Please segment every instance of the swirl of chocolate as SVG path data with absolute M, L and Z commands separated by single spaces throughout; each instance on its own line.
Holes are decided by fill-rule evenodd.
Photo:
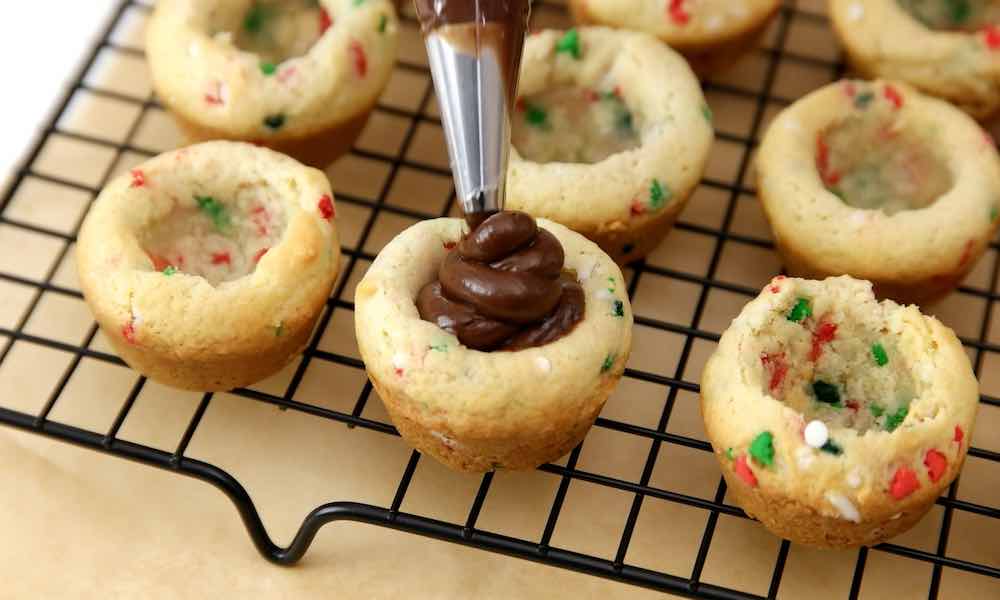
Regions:
M 559 241 L 548 231 L 538 228 L 534 219 L 524 212 L 500 212 L 479 223 L 444 260 L 439 270 L 438 280 L 425 286 L 417 297 L 417 306 L 422 319 L 433 323 L 457 336 L 464 345 L 477 350 L 516 350 L 544 345 L 568 334 L 584 315 L 585 299 L 582 287 L 572 278 L 563 273 L 565 254 Z

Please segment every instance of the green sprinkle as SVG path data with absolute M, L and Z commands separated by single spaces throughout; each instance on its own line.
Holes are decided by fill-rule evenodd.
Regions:
M 812 385 L 813 392 L 817 401 L 837 408 L 841 407 L 841 402 L 839 390 L 836 386 L 826 382 L 820 381 L 815 381 Z
M 799 298 L 796 304 L 787 316 L 788 321 L 797 323 L 801 322 L 806 318 L 812 315 L 812 309 L 809 300 L 804 298 Z
M 251 33 L 258 33 L 262 30 L 264 22 L 268 16 L 266 9 L 256 2 L 246 14 L 243 24 L 245 30 Z
M 749 454 L 758 462 L 766 466 L 773 466 L 774 458 L 773 433 L 766 431 L 756 436 L 749 447 Z
M 855 96 L 854 104 L 856 108 L 863 109 L 867 108 L 870 103 L 874 100 L 874 94 L 871 92 L 864 92 Z
M 610 293 L 615 293 L 616 289 L 616 283 L 614 278 L 612 277 L 608 277 L 609 287 L 607 288 Z
M 575 59 L 580 59 L 582 54 L 580 44 L 579 32 L 575 29 L 569 29 L 556 44 L 556 53 L 566 53 L 570 55 Z
M 704 118 L 711 126 L 714 120 L 713 110 L 706 104 L 701 105 L 701 111 Z
M 881 417 L 884 413 L 885 409 L 883 406 L 876 404 L 872 404 L 868 407 L 871 413 L 875 418 Z
M 606 357 L 601 367 L 601 373 L 605 373 L 611 370 L 614 365 L 615 360 L 617 355 L 608 354 Z
M 194 196 L 199 209 L 211 219 L 218 230 L 224 229 L 230 225 L 230 217 L 225 206 L 210 196 Z
M 672 195 L 669 189 L 664 186 L 658 179 L 653 179 L 650 189 L 650 206 L 655 210 L 662 208 Z
M 438 343 L 440 344 L 431 345 L 429 348 L 434 351 L 444 353 L 448 352 L 448 347 L 447 343 Z
M 730 460 L 734 460 L 735 459 L 733 447 L 730 447 L 726 449 L 725 453 L 726 457 Z
M 162 273 L 166 276 L 171 276 L 177 273 L 177 269 L 173 266 L 169 265 L 163 269 Z
M 841 455 L 843 453 L 843 449 L 837 444 L 830 439 L 819 449 L 822 451 L 837 456 Z
M 617 128 L 626 132 L 631 132 L 633 128 L 633 116 L 631 112 L 626 109 L 622 109 L 617 115 L 616 120 L 616 124 Z
M 352 5 L 355 7 L 361 6 L 364 2 L 366 0 L 353 0 Z
M 968 0 L 946 0 L 945 3 L 951 20 L 953 24 L 961 24 L 967 21 L 971 15 L 972 9 Z
M 601 93 L 601 98 L 606 101 L 619 101 L 620 99 L 616 90 L 612 90 Z
M 908 414 L 908 406 L 902 406 L 894 413 L 887 416 L 885 425 L 886 431 L 892 432 L 900 426 Z
M 260 69 L 263 74 L 267 76 L 271 76 L 276 72 L 277 68 L 275 64 L 270 62 L 260 62 Z
M 889 361 L 888 355 L 885 349 L 881 343 L 876 343 L 872 345 L 871 350 L 873 357 L 877 365 L 881 367 L 887 365 Z
M 276 337 L 280 337 L 283 335 L 284 331 L 284 322 L 282 321 L 283 322 L 279 322 L 277 326 L 275 326 L 274 331 Z
M 1000 206 L 994 205 L 990 211 L 990 219 L 991 223 L 996 221 L 1000 216 Z
M 547 112 L 541 107 L 534 105 L 528 105 L 526 108 L 526 119 L 528 124 L 535 127 L 544 129 L 547 128 Z
M 280 128 L 284 125 L 286 117 L 282 114 L 275 114 L 277 115 L 272 115 L 265 118 L 264 123 L 269 129 L 275 130 Z
M 388 16 L 384 14 L 380 16 L 378 28 L 378 33 L 385 33 L 387 28 L 388 20 Z
M 619 300 L 615 300 L 613 305 L 613 309 L 612 316 L 618 317 L 620 318 L 624 316 L 624 305 L 623 301 Z

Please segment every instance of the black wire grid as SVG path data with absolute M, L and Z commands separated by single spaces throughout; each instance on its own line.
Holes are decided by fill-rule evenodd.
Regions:
M 321 526 L 334 521 L 347 520 L 396 529 L 646 587 L 697 598 L 748 599 L 760 596 L 703 582 L 701 576 L 720 514 L 747 517 L 738 507 L 724 503 L 726 488 L 721 476 L 713 500 L 649 486 L 661 445 L 667 442 L 711 453 L 709 443 L 666 431 L 679 390 L 698 393 L 698 385 L 682 379 L 695 340 L 718 341 L 718 335 L 699 328 L 710 289 L 716 288 L 753 298 L 757 290 L 715 279 L 724 243 L 729 240 L 771 249 L 770 241 L 730 232 L 739 195 L 754 193 L 745 181 L 768 104 L 787 105 L 792 100 L 772 94 L 778 64 L 785 59 L 828 69 L 832 80 L 843 74 L 844 65 L 795 54 L 784 49 L 792 18 L 826 24 L 825 17 L 797 8 L 793 0 L 781 9 L 774 46 L 760 50 L 767 61 L 761 93 L 719 83 L 705 83 L 706 90 L 735 95 L 756 103 L 748 137 L 719 133 L 717 138 L 742 145 L 744 150 L 734 182 L 703 179 L 703 185 L 729 194 L 721 229 L 681 222 L 678 227 L 714 238 L 714 249 L 705 278 L 643 263 L 636 264 L 628 292 L 633 295 L 644 272 L 697 284 L 702 287 L 690 326 L 636 315 L 636 324 L 681 335 L 685 338 L 674 378 L 629 368 L 624 376 L 661 385 L 669 391 L 657 427 L 653 429 L 601 417 L 595 426 L 647 439 L 651 445 L 638 483 L 576 469 L 581 447 L 571 453 L 565 466 L 546 464 L 539 469 L 561 479 L 540 540 L 520 539 L 477 529 L 477 520 L 491 486 L 493 473 L 484 475 L 465 523 L 450 523 L 399 511 L 421 456 L 413 451 L 389 507 L 352 502 L 333 502 L 317 507 L 307 516 L 289 547 L 278 547 L 269 537 L 250 496 L 239 481 L 219 467 L 184 456 L 186 449 L 213 397 L 210 393 L 203 396 L 173 453 L 119 439 L 117 434 L 147 380 L 139 376 L 108 431 L 91 431 L 47 419 L 83 356 L 123 366 L 119 357 L 89 348 L 98 331 L 93 323 L 80 346 L 30 334 L 23 330 L 44 292 L 82 298 L 81 292 L 52 283 L 57 268 L 66 254 L 80 223 L 68 234 L 8 217 L 6 208 L 27 176 L 89 193 L 92 199 L 111 176 L 115 160 L 94 187 L 37 172 L 31 168 L 51 133 L 109 148 L 120 159 L 125 152 L 146 156 L 156 154 L 132 144 L 140 122 L 138 117 L 121 144 L 61 129 L 58 123 L 77 90 L 129 103 L 142 111 L 159 106 L 154 98 L 138 98 L 88 85 L 83 79 L 102 50 L 142 58 L 143 51 L 111 41 L 112 33 L 129 9 L 148 11 L 150 6 L 136 0 L 123 0 L 104 31 L 0 200 L 0 223 L 64 241 L 62 252 L 42 281 L 0 271 L 0 279 L 35 289 L 29 307 L 14 329 L 0 328 L 6 340 L 0 353 L 1 365 L 17 340 L 69 352 L 74 356 L 38 415 L 0 408 L 1 424 L 206 481 L 225 493 L 236 507 L 259 553 L 276 564 L 291 565 L 303 557 Z M 391 424 L 360 416 L 373 390 L 367 381 L 351 413 L 333 410 L 292 399 L 310 361 L 328 361 L 356 369 L 365 368 L 359 359 L 320 350 L 318 344 L 335 310 L 353 311 L 353 303 L 339 299 L 360 259 L 369 261 L 375 258 L 362 250 L 381 211 L 418 219 L 438 216 L 385 204 L 386 195 L 400 166 L 450 177 L 448 170 L 404 159 L 420 123 L 435 120 L 424 115 L 432 99 L 432 86 L 427 84 L 416 112 L 379 104 L 379 110 L 409 120 L 400 152 L 394 156 L 355 148 L 356 156 L 388 164 L 389 176 L 375 201 L 338 194 L 338 200 L 372 209 L 355 247 L 345 247 L 346 270 L 327 306 L 316 332 L 283 397 L 248 389 L 234 390 L 235 395 L 390 435 L 399 435 Z M 641 506 L 647 496 L 709 511 L 691 575 L 683 577 L 629 565 L 625 561 Z M 575 479 L 634 494 L 614 561 L 550 546 L 569 485 Z M 889 543 L 858 550 L 849 599 L 858 597 L 869 552 L 884 552 L 933 565 L 928 598 L 938 597 L 943 566 L 1000 579 L 998 567 L 947 556 L 953 511 L 965 511 L 1000 520 L 1000 508 L 957 500 L 955 483 L 937 503 L 943 507 L 943 519 L 934 553 Z M 963 287 L 959 292 L 987 299 L 987 307 L 978 338 L 962 340 L 972 350 L 977 374 L 982 370 L 985 351 L 1000 352 L 1000 346 L 987 342 L 1000 265 L 1000 254 L 992 258 L 989 292 Z M 775 560 L 767 598 L 776 598 L 791 543 L 783 540 Z M 550 0 L 534 2 L 536 17 L 564 18 L 564 5 Z M 969 455 L 1000 464 L 1000 453 L 973 446 Z M 427 68 L 404 59 L 396 68 L 427 75 Z M 999 398 L 982 396 L 981 402 L 1000 408 Z M 454 194 L 442 214 L 452 211 Z

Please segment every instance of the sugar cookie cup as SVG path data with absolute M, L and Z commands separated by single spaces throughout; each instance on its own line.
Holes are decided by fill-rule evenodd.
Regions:
M 662 3 L 637 0 L 569 0 L 569 6 L 577 24 L 598 25 L 643 32 L 654 35 L 683 55 L 698 75 L 707 75 L 728 68 L 743 55 L 757 47 L 762 36 L 781 5 L 780 0 L 754 0 L 739 2 L 728 0 L 666 0 Z
M 252 0 L 208 0 L 200 3 L 183 0 L 160 0 L 148 24 L 146 48 L 156 93 L 192 141 L 219 139 L 250 141 L 286 153 L 309 165 L 322 168 L 352 148 L 390 76 L 396 54 L 398 22 L 390 0 L 370 0 L 360 3 L 349 0 L 293 0 L 286 2 Z
M 763 139 L 757 158 L 758 193 L 784 263 L 791 274 L 815 279 L 845 274 L 872 281 L 879 296 L 907 303 L 929 303 L 950 292 L 969 273 L 996 233 L 1000 211 L 1000 159 L 990 138 L 970 117 L 944 101 L 922 95 L 903 83 L 844 81 L 821 88 L 792 105 L 776 118 Z
M 982 2 L 965 3 L 965 9 L 947 9 L 948 2 L 916 2 L 909 0 L 829 0 L 829 12 L 834 29 L 854 69 L 868 78 L 884 78 L 904 81 L 924 92 L 950 101 L 978 119 L 986 119 L 996 114 L 1000 105 L 1000 6 Z
M 128 365 L 150 378 L 175 387 L 201 391 L 218 391 L 248 385 L 279 371 L 304 348 L 337 276 L 340 255 L 332 193 L 323 173 L 270 150 L 233 142 L 212 142 L 162 154 L 109 183 L 93 205 L 80 232 L 76 252 L 82 291 L 105 335 Z
M 518 106 L 514 115 L 507 207 L 558 222 L 593 240 L 620 265 L 642 258 L 651 252 L 669 232 L 703 174 L 714 135 L 709 110 L 698 82 L 681 56 L 650 35 L 599 28 L 581 28 L 565 32 L 545 31 L 528 38 L 522 63 Z
M 913 306 L 903 307 L 891 301 L 876 302 L 869 283 L 844 277 L 817 281 L 777 278 L 745 308 L 725 333 L 702 374 L 701 405 L 706 430 L 732 495 L 740 506 L 778 536 L 807 546 L 845 548 L 877 544 L 914 526 L 959 473 L 967 451 L 979 399 L 978 388 L 969 360 L 954 332 Z
M 622 374 L 631 348 L 632 314 L 621 270 L 595 244 L 557 224 L 539 219 L 538 225 L 552 233 L 565 249 L 565 271 L 574 272 L 586 295 L 585 316 L 568 335 L 544 346 L 513 352 L 479 352 L 460 345 L 456 337 L 420 317 L 414 301 L 422 288 L 437 277 L 438 268 L 451 247 L 463 237 L 464 223 L 454 218 L 420 222 L 402 233 L 383 249 L 357 288 L 355 314 L 358 345 L 371 381 L 403 438 L 412 446 L 456 470 L 482 472 L 497 469 L 530 469 L 566 454 L 584 438 Z

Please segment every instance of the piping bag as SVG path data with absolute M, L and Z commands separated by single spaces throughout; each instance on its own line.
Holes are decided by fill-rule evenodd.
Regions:
M 530 0 L 414 0 L 417 14 L 423 30 L 451 162 L 457 197 L 472 228 L 490 215 L 504 209 L 507 171 L 510 142 L 511 113 L 514 107 L 524 39 L 530 10 Z

